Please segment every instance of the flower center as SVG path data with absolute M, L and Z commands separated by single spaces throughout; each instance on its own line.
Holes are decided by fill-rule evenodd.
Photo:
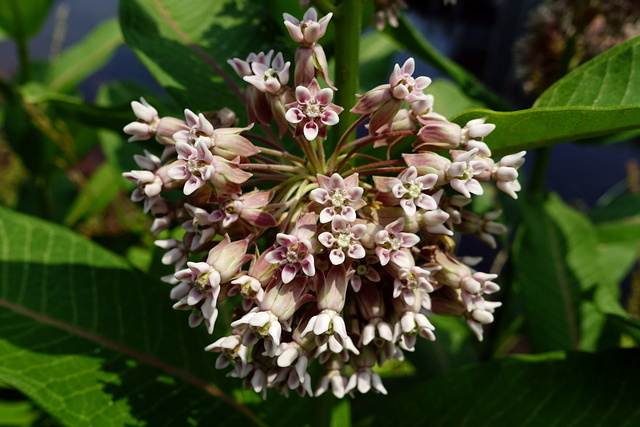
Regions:
M 347 248 L 351 245 L 352 241 L 352 237 L 351 233 L 341 233 L 337 236 L 336 241 L 336 245 L 337 243 L 338 247 L 342 249 Z
M 330 198 L 331 202 L 334 207 L 340 207 L 348 205 L 349 201 L 349 200 L 345 191 L 343 190 L 336 190 L 331 194 Z
M 307 117 L 310 118 L 315 118 L 321 115 L 321 114 L 323 110 L 322 105 L 318 104 L 318 103 L 315 99 L 313 100 L 308 101 L 304 108 L 304 112 Z
M 405 197 L 411 199 L 415 199 L 419 197 L 422 192 L 422 185 L 419 183 L 414 181 L 414 182 L 409 183 L 404 185 L 405 189 L 407 189 L 407 194 L 406 192 Z

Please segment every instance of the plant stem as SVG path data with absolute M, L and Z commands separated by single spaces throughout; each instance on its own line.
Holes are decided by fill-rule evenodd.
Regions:
M 551 152 L 551 147 L 544 147 L 535 150 L 535 155 L 532 174 L 529 185 L 529 191 L 533 197 L 541 197 L 544 193 L 547 173 Z
M 334 126 L 331 141 L 328 152 L 333 152 L 338 142 L 356 120 L 357 116 L 348 111 L 355 105 L 355 95 L 358 90 L 359 72 L 359 47 L 361 27 L 362 5 L 362 0 L 343 0 L 336 9 L 334 19 L 336 32 L 335 53 L 335 84 L 338 89 L 335 99 L 336 104 L 345 109 L 340 116 L 340 121 Z

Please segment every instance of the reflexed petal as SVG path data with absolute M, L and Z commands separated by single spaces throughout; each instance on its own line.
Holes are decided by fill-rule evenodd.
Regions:
M 297 86 L 295 91 L 296 99 L 300 104 L 304 104 L 308 102 L 312 99 L 312 96 L 308 88 L 303 86 Z
M 329 314 L 325 313 L 321 313 L 317 318 L 315 324 L 313 328 L 313 331 L 315 335 L 320 335 L 325 333 L 329 328 L 329 326 L 331 322 L 331 318 Z
M 332 264 L 335 265 L 339 265 L 343 263 L 345 259 L 345 256 L 344 252 L 340 249 L 333 249 L 330 253 L 329 257 Z
M 310 141 L 314 140 L 317 136 L 319 131 L 318 125 L 313 121 L 309 121 L 304 125 L 303 132 L 306 139 Z
M 328 106 L 331 102 L 333 98 L 333 91 L 329 88 L 325 88 L 321 90 L 318 93 L 315 98 L 317 102 L 318 102 L 323 106 Z
M 329 200 L 329 194 L 326 190 L 321 188 L 317 188 L 317 189 L 312 190 L 310 194 L 313 199 L 317 202 L 321 204 L 326 204 Z
M 302 111 L 299 108 L 293 107 L 286 112 L 285 117 L 288 122 L 296 124 L 300 122 L 306 117 Z
M 299 264 L 295 263 L 297 264 L 286 264 L 283 269 L 282 272 L 282 280 L 285 284 L 291 282 L 299 270 L 300 268 Z
M 331 110 L 326 110 L 322 113 L 321 117 L 321 121 L 323 124 L 331 126 L 337 124 L 339 121 L 339 117 L 337 113 Z

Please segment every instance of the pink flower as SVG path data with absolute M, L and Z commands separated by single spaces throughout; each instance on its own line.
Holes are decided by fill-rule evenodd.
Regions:
M 185 195 L 190 195 L 196 190 L 204 185 L 208 180 L 212 178 L 215 172 L 215 168 L 213 165 L 214 159 L 213 155 L 206 146 L 204 141 L 200 140 L 193 146 L 185 142 L 180 142 L 176 143 L 176 149 L 178 153 L 178 159 L 186 161 L 186 163 L 174 166 L 166 173 L 170 178 L 178 180 L 187 180 L 183 190 Z
M 496 182 L 496 186 L 502 191 L 508 194 L 515 199 L 517 199 L 517 192 L 522 188 L 518 180 L 518 169 L 525 161 L 524 156 L 526 152 L 521 150 L 521 152 L 503 157 L 494 167 L 492 173 L 492 177 Z
M 423 76 L 414 79 L 412 76 L 415 68 L 415 62 L 413 58 L 408 58 L 401 68 L 397 63 L 390 77 L 389 82 L 394 97 L 410 103 L 426 99 L 426 95 L 422 92 L 431 82 L 430 78 Z
M 199 142 L 207 148 L 214 155 L 219 156 L 228 160 L 232 160 L 238 156 L 245 157 L 249 157 L 259 152 L 257 148 L 239 133 L 243 131 L 251 128 L 251 126 L 244 128 L 235 128 L 235 127 L 215 129 L 209 120 L 201 113 L 197 115 L 190 110 L 186 108 L 185 113 L 186 122 L 190 130 L 182 130 L 174 133 L 173 138 L 176 143 L 187 143 L 194 146 Z
M 243 78 L 254 74 L 251 67 L 254 62 L 267 66 L 270 64 L 271 60 L 274 50 L 271 50 L 265 54 L 264 52 L 254 53 L 250 53 L 245 61 L 238 58 L 235 58 L 231 60 L 227 60 L 227 63 L 232 67 L 239 77 Z
M 132 135 L 128 140 L 130 142 L 144 140 L 148 139 L 155 134 L 159 119 L 157 110 L 148 103 L 145 99 L 141 97 L 140 102 L 134 101 L 131 102 L 131 106 L 138 120 L 130 123 L 124 127 L 123 131 L 127 134 Z
M 337 124 L 339 120 L 338 114 L 344 109 L 330 102 L 333 97 L 333 91 L 329 87 L 321 90 L 315 77 L 311 82 L 308 87 L 300 86 L 296 87 L 296 101 L 285 105 L 288 110 L 285 115 L 286 120 L 296 125 L 295 132 L 295 137 L 303 134 L 307 140 L 314 140 L 318 135 L 322 138 L 326 138 L 326 127 Z
M 402 267 L 410 267 L 409 255 L 402 250 L 405 248 L 410 248 L 416 245 L 421 240 L 418 236 L 414 234 L 402 232 L 404 225 L 404 218 L 401 217 L 386 226 L 384 229 L 377 232 L 375 238 L 376 247 L 375 251 L 378 256 L 381 265 L 385 266 L 391 261 Z
M 276 95 L 280 93 L 289 80 L 289 73 L 290 61 L 284 62 L 282 53 L 278 53 L 269 67 L 268 64 L 256 61 L 252 62 L 251 67 L 252 75 L 247 75 L 242 78 L 255 87 L 261 92 L 267 92 Z
M 146 170 L 135 170 L 123 173 L 124 177 L 138 186 L 132 193 L 131 198 L 132 201 L 136 202 L 144 200 L 144 213 L 148 212 L 156 202 L 160 200 L 160 192 L 161 194 L 163 184 L 161 179 L 153 172 Z
M 398 200 L 401 207 L 409 217 L 415 215 L 418 208 L 429 210 L 436 210 L 437 204 L 433 197 L 423 192 L 430 189 L 438 182 L 438 175 L 434 174 L 427 174 L 419 177 L 415 165 L 410 167 L 401 172 L 397 178 L 379 177 L 375 176 L 374 179 L 377 188 L 382 192 L 389 192 Z
M 331 249 L 329 257 L 332 264 L 337 265 L 342 264 L 345 260 L 347 256 L 353 259 L 361 259 L 365 257 L 366 253 L 359 240 L 367 231 L 367 227 L 363 224 L 359 224 L 351 226 L 341 217 L 335 217 L 332 222 L 332 232 L 323 232 L 318 237 L 318 241 L 324 246 Z
M 485 169 L 485 162 L 473 159 L 479 151 L 476 147 L 470 151 L 451 151 L 453 161 L 446 173 L 452 188 L 461 193 L 466 197 L 471 197 L 470 194 L 483 195 L 483 189 L 479 182 L 473 177 L 482 173 Z
M 319 187 L 311 191 L 311 196 L 317 203 L 327 206 L 320 212 L 320 222 L 324 224 L 332 221 L 337 215 L 348 222 L 353 222 L 356 218 L 356 210 L 363 206 L 364 202 L 361 198 L 364 191 L 362 187 L 357 186 L 358 182 L 358 174 L 353 174 L 345 179 L 335 172 L 330 178 L 319 174 L 317 176 Z
M 329 22 L 333 14 L 329 13 L 318 21 L 318 14 L 314 8 L 309 8 L 301 21 L 287 13 L 283 13 L 284 23 L 292 39 L 296 42 L 304 46 L 310 46 L 317 42 L 325 33 Z
M 300 217 L 297 221 L 294 234 L 277 233 L 276 240 L 280 246 L 268 253 L 265 257 L 265 261 L 272 264 L 278 264 L 283 267 L 281 276 L 284 283 L 288 283 L 292 281 L 297 273 L 302 269 L 303 273 L 310 277 L 315 276 L 315 267 L 310 238 L 316 234 L 316 214 L 308 214 Z
M 312 246 L 309 240 L 300 240 L 295 236 L 282 233 L 277 233 L 276 240 L 280 247 L 269 253 L 266 259 L 269 263 L 283 265 L 282 276 L 283 283 L 290 283 L 301 268 L 304 274 L 311 277 L 315 275 L 314 256 L 311 254 Z

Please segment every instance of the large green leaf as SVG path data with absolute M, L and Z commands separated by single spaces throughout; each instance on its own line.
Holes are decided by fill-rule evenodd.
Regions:
M 66 50 L 50 64 L 45 81 L 50 90 L 64 92 L 74 89 L 84 79 L 104 65 L 112 55 L 117 47 L 121 45 L 123 41 L 118 22 L 114 19 L 103 22 L 97 27 L 83 40 Z
M 461 125 L 474 118 L 486 117 L 487 121 L 496 124 L 496 129 L 485 140 L 497 155 L 552 145 L 567 141 L 587 138 L 640 128 L 640 37 L 636 37 L 621 44 L 600 55 L 568 74 L 542 94 L 531 109 L 512 112 L 497 112 L 489 110 L 470 110 L 451 119 Z
M 252 421 L 261 423 L 246 407 L 237 403 L 220 389 L 226 383 L 222 375 L 213 368 L 215 356 L 204 352 L 202 348 L 213 340 L 200 329 L 189 330 L 184 314 L 171 310 L 164 284 L 135 271 L 122 259 L 63 228 L 0 208 L 0 380 L 18 388 L 66 425 L 115 425 L 147 423 L 151 425 L 180 425 L 189 421 L 222 424 Z
M 522 211 L 524 221 L 518 232 L 517 242 L 514 248 L 514 268 L 520 288 L 521 302 L 525 313 L 532 347 L 537 351 L 567 350 L 580 348 L 581 334 L 581 310 L 580 301 L 583 293 L 606 279 L 595 250 L 597 243 L 595 229 L 586 217 L 566 205 L 555 195 L 551 195 L 542 203 L 524 203 Z M 588 319 L 590 328 L 582 328 L 593 332 L 593 319 Z
M 274 32 L 264 20 L 268 15 L 262 13 L 258 7 L 248 7 L 248 0 L 224 0 L 203 2 L 199 0 L 122 0 L 120 4 L 120 20 L 125 40 L 134 50 L 164 88 L 184 106 L 193 110 L 212 110 L 227 106 L 234 109 L 239 113 L 244 110 L 240 101 L 241 89 L 244 85 L 237 77 L 225 60 L 238 56 L 245 58 L 249 53 L 263 50 L 264 43 L 273 37 Z
M 531 356 L 517 356 L 462 368 L 447 376 L 423 382 L 387 399 L 374 402 L 367 400 L 364 408 L 355 400 L 354 410 L 359 416 L 358 426 L 396 425 L 400 419 L 403 426 L 569 426 L 632 426 L 640 423 L 640 407 L 637 401 L 637 385 L 640 380 L 640 349 L 628 349 L 593 354 L 579 353 L 555 353 Z M 377 410 L 370 411 L 375 403 Z

